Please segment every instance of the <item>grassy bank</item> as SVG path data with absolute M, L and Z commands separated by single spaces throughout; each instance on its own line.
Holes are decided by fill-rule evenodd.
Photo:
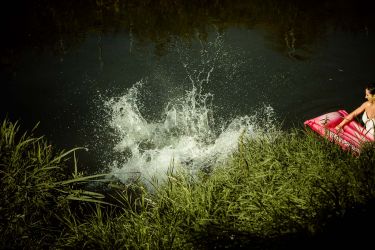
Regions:
M 73 211 L 77 211 L 88 203 L 103 203 L 104 196 L 98 193 L 86 191 L 82 189 L 85 183 L 97 180 L 105 175 L 83 176 L 78 170 L 75 155 L 78 148 L 67 151 L 55 150 L 45 138 L 33 136 L 34 129 L 28 133 L 21 133 L 17 124 L 5 120 L 0 126 L 0 188 L 1 192 L 0 205 L 0 248 L 14 248 L 45 247 L 53 245 L 60 236 L 61 231 L 64 226 L 64 217 Z
M 358 158 L 311 133 L 298 130 L 252 139 L 241 138 L 237 151 L 224 166 L 216 166 L 210 173 L 202 172 L 192 177 L 177 165 L 168 175 L 168 182 L 156 186 L 152 193 L 147 191 L 140 182 L 126 185 L 112 181 L 106 184 L 105 199 L 97 193 L 84 191 L 84 183 L 101 176 L 87 177 L 78 174 L 74 159 L 74 150 L 65 152 L 53 151 L 43 138 L 34 138 L 32 134 L 20 136 L 15 125 L 5 120 L 1 128 L 0 147 L 1 186 L 3 193 L 1 200 L 1 245 L 10 248 L 48 245 L 55 248 L 152 249 L 200 249 L 252 247 L 258 249 L 308 248 L 317 246 L 327 239 L 334 245 L 352 243 L 359 244 L 367 239 L 367 231 L 360 228 L 360 223 L 373 221 L 374 217 L 370 211 L 375 197 L 375 151 L 373 145 L 368 145 Z M 105 205 L 106 200 L 114 205 Z

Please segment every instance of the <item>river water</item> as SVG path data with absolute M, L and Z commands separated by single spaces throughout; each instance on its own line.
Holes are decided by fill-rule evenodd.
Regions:
M 79 157 L 84 169 L 90 172 L 111 172 L 122 180 L 137 176 L 163 175 L 171 165 L 183 166 L 191 170 L 207 168 L 226 160 L 236 148 L 240 135 L 245 132 L 252 136 L 271 132 L 278 128 L 285 130 L 294 127 L 302 128 L 304 120 L 338 109 L 352 110 L 364 101 L 364 88 L 368 82 L 375 81 L 375 31 L 371 12 L 364 3 L 345 1 L 318 1 L 316 5 L 289 3 L 281 4 L 276 1 L 222 2 L 208 1 L 184 3 L 184 1 L 83 1 L 82 3 L 35 0 L 21 7 L 10 6 L 2 21 L 4 28 L 0 74 L 0 116 L 20 121 L 24 129 L 30 129 L 40 120 L 39 131 L 58 148 L 86 147 Z

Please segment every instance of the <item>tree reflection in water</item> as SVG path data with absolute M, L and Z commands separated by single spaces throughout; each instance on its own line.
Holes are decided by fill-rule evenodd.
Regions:
M 52 0 L 34 0 L 26 1 L 22 4 L 9 2 L 8 6 L 2 8 L 1 22 L 3 34 L 1 44 L 0 62 L 2 66 L 10 64 L 15 61 L 20 50 L 26 48 L 38 51 L 48 49 L 60 55 L 80 44 L 88 34 L 96 34 L 100 37 L 104 34 L 115 34 L 119 32 L 128 32 L 132 45 L 138 48 L 150 43 L 155 44 L 155 53 L 160 56 L 165 53 L 169 43 L 176 37 L 189 43 L 199 34 L 199 38 L 203 40 L 207 38 L 209 32 L 214 28 L 221 32 L 231 27 L 249 29 L 259 29 L 265 31 L 265 36 L 270 47 L 292 58 L 303 59 L 309 56 L 308 47 L 324 34 L 331 29 L 343 29 L 347 31 L 368 33 L 374 26 L 374 22 L 371 18 L 370 8 L 363 2 L 359 1 L 318 0 L 313 2 L 292 0 L 287 1 L 269 0 L 251 0 L 247 1 L 239 0 L 140 0 L 85 0 L 81 1 L 69 0 L 64 1 Z

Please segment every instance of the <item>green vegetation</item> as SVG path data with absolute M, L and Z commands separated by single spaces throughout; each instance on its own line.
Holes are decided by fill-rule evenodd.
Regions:
M 154 181 L 152 190 L 147 190 L 142 183 L 123 184 L 112 182 L 106 184 L 106 198 L 102 199 L 98 193 L 81 190 L 78 196 L 77 186 L 84 187 L 81 181 L 89 181 L 92 177 L 79 177 L 75 167 L 73 179 L 68 180 L 68 175 L 64 174 L 70 156 L 74 166 L 74 150 L 54 153 L 43 139 L 25 135 L 19 137 L 17 125 L 5 120 L 1 128 L 0 147 L 1 187 L 3 191 L 0 201 L 1 217 L 1 245 L 10 248 L 47 245 L 59 248 L 116 249 L 193 249 L 229 247 L 253 247 L 259 249 L 275 249 L 296 244 L 293 239 L 305 239 L 303 250 L 320 235 L 324 235 L 338 221 L 343 220 L 359 208 L 365 208 L 375 200 L 375 152 L 373 143 L 365 146 L 359 157 L 343 150 L 312 133 L 296 130 L 251 139 L 242 137 L 237 151 L 225 165 L 215 167 L 208 173 L 203 171 L 193 176 L 178 166 L 172 166 L 165 184 Z
M 89 180 L 94 181 L 105 175 L 85 176 L 78 172 L 76 159 L 74 156 L 74 166 L 72 178 L 67 173 L 67 165 L 68 155 L 75 154 L 76 148 L 69 151 L 55 152 L 43 137 L 36 137 L 31 133 L 19 134 L 19 126 L 6 120 L 2 124 L 0 130 L 0 188 L 2 193 L 0 201 L 0 219 L 1 223 L 0 234 L 0 248 L 35 246 L 43 247 L 52 244 L 59 236 L 63 222 L 60 217 L 74 209 L 74 201 L 83 202 L 92 202 L 101 203 L 104 196 L 98 193 L 82 190 L 82 185 Z

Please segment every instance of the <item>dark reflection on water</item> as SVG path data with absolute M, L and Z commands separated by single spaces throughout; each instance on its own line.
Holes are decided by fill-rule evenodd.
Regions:
M 10 5 L 3 8 L 2 20 L 1 59 L 1 65 L 8 65 L 15 61 L 19 55 L 19 50 L 26 49 L 34 49 L 39 50 L 52 49 L 56 54 L 64 55 L 67 51 L 76 47 L 83 42 L 88 34 L 113 34 L 119 32 L 129 32 L 134 39 L 134 45 L 142 46 L 151 42 L 155 44 L 155 53 L 159 55 L 165 54 L 168 46 L 173 37 L 178 37 L 188 41 L 194 40 L 198 33 L 200 38 L 206 38 L 213 25 L 219 30 L 235 27 L 251 29 L 255 28 L 264 30 L 270 46 L 288 56 L 299 59 L 303 59 L 309 56 L 309 46 L 326 33 L 328 29 L 341 29 L 354 32 L 367 32 L 375 26 L 370 6 L 363 1 L 331 0 L 303 1 L 254 0 L 250 1 L 234 0 L 189 0 L 146 0 L 142 1 L 132 0 L 125 1 L 113 0 L 56 1 L 46 0 L 33 0 L 22 3 L 10 1 Z
M 219 119 L 226 119 L 249 114 L 262 102 L 270 104 L 287 127 L 295 124 L 300 127 L 303 120 L 330 110 L 341 108 L 352 109 L 363 100 L 363 87 L 369 81 L 374 81 L 375 45 L 373 11 L 365 1 L 343 1 L 333 0 L 301 1 L 255 0 L 251 1 L 231 0 L 158 0 L 136 1 L 103 0 L 63 1 L 34 0 L 21 2 L 8 1 L 8 5 L 2 7 L 0 18 L 2 37 L 0 41 L 0 117 L 7 115 L 13 119 L 20 119 L 27 129 L 32 127 L 41 120 L 41 131 L 61 147 L 85 146 L 91 143 L 99 143 L 98 148 L 107 148 L 110 138 L 95 139 L 102 132 L 98 126 L 102 121 L 96 109 L 98 92 L 110 96 L 122 94 L 136 82 L 145 78 L 148 83 L 141 98 L 143 115 L 150 119 L 157 119 L 167 102 L 173 98 L 184 93 L 190 86 L 175 48 L 185 48 L 189 60 L 199 57 L 200 42 L 205 46 L 220 34 L 224 41 L 224 51 L 228 54 L 221 69 L 215 72 L 205 90 L 213 94 L 215 110 Z M 97 164 L 98 152 L 87 156 L 93 164 Z M 235 72 L 227 67 L 237 68 Z

